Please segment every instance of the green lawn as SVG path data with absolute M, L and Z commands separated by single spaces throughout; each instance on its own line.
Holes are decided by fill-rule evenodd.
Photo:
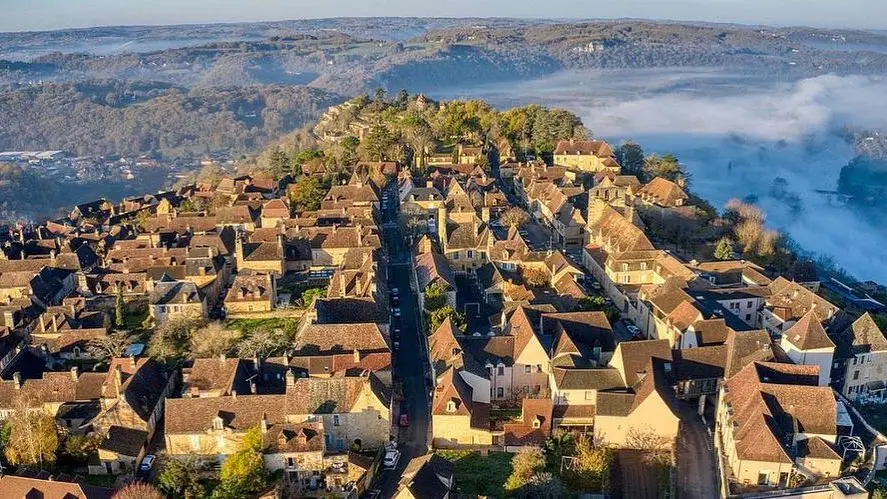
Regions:
M 485 496 L 503 498 L 507 496 L 504 489 L 504 485 L 511 473 L 512 469 L 511 462 L 513 454 L 501 452 L 490 452 L 488 456 L 483 456 L 476 452 L 464 451 L 438 451 L 437 454 L 453 462 L 455 466 L 455 479 L 457 487 L 461 495 Z
M 247 319 L 232 319 L 227 322 L 227 327 L 231 329 L 236 329 L 247 335 L 259 330 L 267 330 L 282 329 L 286 332 L 294 331 L 300 319 L 288 317 L 288 318 Z

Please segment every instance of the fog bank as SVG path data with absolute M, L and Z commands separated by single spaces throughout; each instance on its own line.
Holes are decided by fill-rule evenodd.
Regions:
M 648 152 L 675 153 L 692 173 L 692 189 L 720 208 L 731 197 L 757 196 L 772 225 L 786 231 L 807 250 L 831 256 L 842 267 L 859 278 L 887 282 L 887 226 L 882 220 L 872 220 L 815 190 L 834 190 L 841 167 L 854 156 L 853 148 L 838 135 L 845 126 L 869 129 L 887 129 L 887 80 L 882 78 L 826 76 L 793 82 L 778 82 L 756 75 L 697 70 L 640 70 L 566 73 L 527 83 L 454 89 L 444 97 L 479 97 L 501 107 L 537 102 L 567 108 L 579 114 L 592 133 L 616 143 L 631 137 Z M 788 182 L 788 191 L 797 201 L 788 203 L 771 195 L 773 179 L 780 176 Z

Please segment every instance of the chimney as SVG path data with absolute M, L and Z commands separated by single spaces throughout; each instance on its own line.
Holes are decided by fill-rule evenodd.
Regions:
M 426 180 L 426 188 L 431 188 L 433 187 L 433 183 L 432 180 Z
M 236 400 L 237 396 L 237 391 L 232 389 L 231 394 L 232 399 Z
M 40 332 L 46 332 L 45 315 L 45 313 L 40 315 L 38 320 L 39 328 Z M 11 324 L 11 323 L 12 322 L 8 323 Z
M 224 362 L 227 360 L 226 353 L 222 352 L 221 354 L 220 352 L 219 359 L 220 361 Z
M 295 384 L 295 376 L 292 370 L 288 369 L 286 373 L 286 385 L 289 386 L 294 386 Z
M 79 367 L 75 366 L 70 369 L 70 372 L 73 380 L 77 380 L 79 376 Z
M 134 355 L 130 357 L 130 366 L 133 371 L 134 372 L 137 366 L 137 360 L 135 356 L 136 355 Z
M 52 314 L 51 320 L 52 326 L 52 332 L 56 332 L 58 331 L 58 327 L 56 314 Z
M 121 397 L 120 396 L 122 384 L 122 369 L 120 364 L 116 364 L 114 372 L 115 380 L 115 393 L 117 398 Z
M 257 393 L 257 386 L 255 381 L 251 379 L 250 384 L 250 390 L 251 394 L 256 395 Z
M 356 363 L 360 362 L 361 358 L 360 357 L 360 353 L 358 349 L 356 347 L 353 351 L 353 361 Z
M 13 375 L 13 381 L 14 387 L 16 390 L 20 389 L 22 385 L 21 376 L 19 372 L 15 372 Z
M 269 426 L 266 413 L 262 413 L 261 425 L 261 429 L 262 433 L 266 433 L 268 429 L 268 425 Z

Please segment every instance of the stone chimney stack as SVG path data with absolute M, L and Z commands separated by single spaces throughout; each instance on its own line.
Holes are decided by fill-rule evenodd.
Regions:
M 15 389 L 17 390 L 21 389 L 22 384 L 20 372 L 15 372 L 13 375 L 13 384 Z
M 295 384 L 295 376 L 292 370 L 288 369 L 286 373 L 286 384 L 289 388 L 289 386 L 294 386 Z
M 70 369 L 70 372 L 73 380 L 77 380 L 79 376 L 79 367 L 75 366 Z
M 122 381 L 122 370 L 121 365 L 117 364 L 114 371 L 115 381 L 115 393 L 117 398 L 119 398 L 121 393 Z

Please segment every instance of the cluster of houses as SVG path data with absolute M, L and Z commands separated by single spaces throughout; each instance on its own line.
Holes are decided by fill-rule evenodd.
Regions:
M 348 183 L 330 188 L 317 211 L 294 212 L 289 205 L 286 185 L 257 175 L 223 179 L 216 185 L 192 185 L 173 191 L 127 199 L 118 204 L 100 200 L 75 207 L 67 217 L 35 227 L 12 227 L 3 232 L 0 265 L 0 420 L 25 407 L 53 414 L 63 434 L 96 436 L 101 442 L 88 467 L 91 474 L 133 473 L 153 443 L 162 443 L 169 458 L 193 456 L 214 464 L 236 451 L 247 430 L 261 428 L 266 470 L 283 472 L 282 490 L 289 495 L 354 496 L 365 489 L 377 465 L 374 454 L 392 441 L 392 367 L 387 280 L 378 230 L 380 188 L 356 171 Z M 282 357 L 218 358 L 188 359 L 182 368 L 172 368 L 145 355 L 145 344 L 131 344 L 123 356 L 107 358 L 95 347 L 115 334 L 112 324 L 121 298 L 130 317 L 144 318 L 148 330 L 179 318 L 297 319 L 294 342 Z M 298 289 L 323 286 L 327 292 L 298 308 Z M 213 210 L 192 211 L 194 206 L 214 206 Z M 163 417 L 163 434 L 154 435 Z
M 869 314 L 840 309 L 819 293 L 818 282 L 793 282 L 745 261 L 686 262 L 654 246 L 645 231 L 644 219 L 695 216 L 690 197 L 679 184 L 658 176 L 645 184 L 633 175 L 622 175 L 612 149 L 605 142 L 566 140 L 556 146 L 553 166 L 502 162 L 498 184 L 481 169 L 466 165 L 433 164 L 424 182 L 405 173 L 400 176 L 400 202 L 403 209 L 426 218 L 430 230 L 414 247 L 419 288 L 443 287 L 454 305 L 459 279 L 477 288 L 485 307 L 490 307 L 490 333 L 462 332 L 449 319 L 429 336 L 429 352 L 435 383 L 432 406 L 433 448 L 495 448 L 513 451 L 540 446 L 556 431 L 594 432 L 595 441 L 618 448 L 656 445 L 673 452 L 682 426 L 703 415 L 713 419 L 714 451 L 721 495 L 780 489 L 819 490 L 827 497 L 854 479 L 837 482 L 849 462 L 860 455 L 859 426 L 850 415 L 850 402 L 882 403 L 887 379 L 885 334 Z M 495 217 L 514 203 L 525 207 L 535 222 L 547 228 L 554 243 L 548 251 L 535 251 L 516 227 L 504 227 Z M 598 294 L 623 318 L 616 325 L 601 311 L 588 311 L 582 303 Z
M 461 295 L 478 296 L 474 315 L 484 316 L 486 328 L 464 330 L 450 317 L 429 334 L 427 352 L 432 376 L 430 446 L 436 449 L 497 449 L 513 452 L 540 446 L 557 431 L 590 433 L 601 446 L 674 450 L 682 427 L 704 413 L 714 418 L 713 437 L 721 495 L 835 483 L 823 497 L 853 497 L 854 480 L 836 481 L 860 450 L 850 402 L 882 403 L 887 385 L 887 339 L 871 315 L 841 309 L 819 294 L 818 282 L 793 282 L 745 261 L 686 262 L 655 246 L 646 235 L 643 218 L 691 215 L 690 198 L 680 185 L 660 177 L 645 183 L 621 173 L 612 148 L 603 141 L 563 140 L 555 147 L 554 166 L 502 162 L 497 179 L 478 165 L 483 149 L 460 146 L 452 153 L 427 157 L 428 174 L 421 178 L 388 162 L 364 166 L 397 178 L 397 204 L 427 230 L 414 244 L 414 279 L 420 307 L 425 307 L 424 289 L 438 288 L 455 310 Z M 358 167 L 348 182 L 329 188 L 318 210 L 296 212 L 289 204 L 286 183 L 259 176 L 235 177 L 113 203 L 103 199 L 75 207 L 67 217 L 37 226 L 7 227 L 0 237 L 0 420 L 25 407 L 51 413 L 64 433 L 97 435 L 101 442 L 88 470 L 98 474 L 131 472 L 157 440 L 170 458 L 193 456 L 216 464 L 235 452 L 248 430 L 261 430 L 265 468 L 282 472 L 285 494 L 353 496 L 365 490 L 379 463 L 375 456 L 395 438 L 397 428 L 388 279 L 379 225 L 381 189 Z M 114 333 L 111 324 L 121 299 L 131 316 L 142 314 L 153 329 L 177 318 L 298 318 L 295 337 L 285 356 L 191 358 L 180 369 L 145 356 L 144 344 L 132 344 L 122 356 L 105 357 L 96 347 Z M 452 464 L 432 453 L 408 463 L 395 497 L 449 497 L 454 487 Z M 502 225 L 499 216 L 517 203 L 551 234 L 551 248 L 540 251 L 526 240 L 523 229 Z M 0 496 L 40 489 L 40 477 L 0 478 Z M 299 286 L 325 286 L 325 295 L 294 309 Z M 75 483 L 42 481 L 54 489 L 84 488 Z M 607 300 L 608 311 L 588 309 L 596 297 Z

